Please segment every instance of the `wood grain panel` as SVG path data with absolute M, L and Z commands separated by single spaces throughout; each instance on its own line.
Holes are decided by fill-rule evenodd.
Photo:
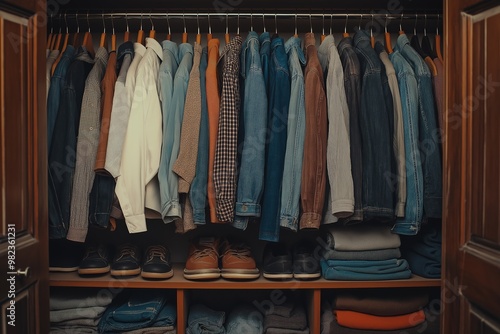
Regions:
M 500 323 L 492 318 L 486 313 L 478 309 L 473 307 L 469 315 L 469 319 L 470 327 L 467 327 L 468 333 L 481 334 L 500 334 Z

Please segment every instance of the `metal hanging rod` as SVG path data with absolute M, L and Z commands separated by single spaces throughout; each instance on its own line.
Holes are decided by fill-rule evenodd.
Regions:
M 74 18 L 83 14 L 90 19 L 100 19 L 105 18 L 122 19 L 136 19 L 138 20 L 146 18 L 164 19 L 168 16 L 169 19 L 196 19 L 202 17 L 208 17 L 213 18 L 217 16 L 221 18 L 232 17 L 268 17 L 273 19 L 277 17 L 293 19 L 296 17 L 301 18 L 321 18 L 325 17 L 330 18 L 362 18 L 369 19 L 373 18 L 378 19 L 398 20 L 405 19 L 414 19 L 418 17 L 427 17 L 427 19 L 439 19 L 442 14 L 428 13 L 421 12 L 397 14 L 381 13 L 341 13 L 303 13 L 281 12 L 277 13 L 263 12 L 233 12 L 229 13 L 217 12 L 206 12 L 202 13 L 190 12 L 152 12 L 147 11 L 141 12 L 136 11 L 130 12 L 110 12 L 102 13 L 83 11 L 76 11 L 73 13 L 68 11 L 67 16 Z

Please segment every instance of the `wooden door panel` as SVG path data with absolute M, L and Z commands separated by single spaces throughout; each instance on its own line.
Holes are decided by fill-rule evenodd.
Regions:
M 491 318 L 488 314 L 485 313 L 480 310 L 473 308 L 471 308 L 469 315 L 470 315 L 468 321 L 469 327 L 465 329 L 467 333 L 482 334 L 500 334 L 500 324 L 496 320 Z
M 15 301 L 15 311 L 9 299 L 5 301 L 0 305 L 2 317 L 0 321 L 0 328 L 2 329 L 2 333 L 36 333 L 36 310 L 34 307 L 36 299 L 36 285 L 32 285 L 16 294 Z M 15 327 L 11 325 L 15 323 Z M 13 319 L 15 319 L 13 323 Z

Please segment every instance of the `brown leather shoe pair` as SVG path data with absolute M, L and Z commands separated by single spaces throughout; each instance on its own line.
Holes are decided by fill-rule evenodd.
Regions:
M 245 280 L 252 279 L 257 279 L 260 275 L 254 259 L 248 246 L 242 243 L 235 243 L 229 242 L 226 238 L 222 241 L 216 238 L 210 237 L 202 237 L 192 242 L 189 250 L 189 254 L 184 271 L 184 278 L 193 280 L 216 279 L 222 277 L 228 279 L 241 279 Z M 219 258 L 220 260 L 222 269 L 219 266 Z

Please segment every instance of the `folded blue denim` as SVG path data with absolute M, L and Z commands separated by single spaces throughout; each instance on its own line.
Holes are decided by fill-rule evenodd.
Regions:
M 436 260 L 426 257 L 418 253 L 411 251 L 404 253 L 405 258 L 408 262 L 412 272 L 420 276 L 427 278 L 441 278 L 441 260 L 436 261 Z
M 226 333 L 224 325 L 225 321 L 225 312 L 221 311 L 217 311 L 213 310 L 202 304 L 196 304 L 190 307 L 188 319 L 188 327 L 186 330 L 186 334 L 224 334 Z
M 365 251 L 340 251 L 329 249 L 324 251 L 322 255 L 325 260 L 386 260 L 399 258 L 401 257 L 401 253 L 399 248 L 391 248 L 389 249 L 385 249 Z
M 253 306 L 249 304 L 242 304 L 233 309 L 229 315 L 226 322 L 226 334 L 261 334 L 264 332 L 263 323 L 263 317 L 261 313 Z
M 320 261 L 323 277 L 328 280 L 379 280 L 402 279 L 406 279 L 411 277 L 411 273 L 407 261 L 403 259 L 399 260 L 395 259 L 391 260 L 377 261 L 354 261 L 332 260 L 327 260 L 321 259 Z
M 165 306 L 167 300 L 166 296 L 160 294 L 154 291 L 134 291 L 134 293 L 118 296 L 108 308 L 100 321 L 98 328 L 99 333 L 111 333 L 127 331 L 148 327 L 157 322 L 157 319 L 161 316 L 158 326 L 174 325 L 176 317 L 175 309 L 171 304 Z

